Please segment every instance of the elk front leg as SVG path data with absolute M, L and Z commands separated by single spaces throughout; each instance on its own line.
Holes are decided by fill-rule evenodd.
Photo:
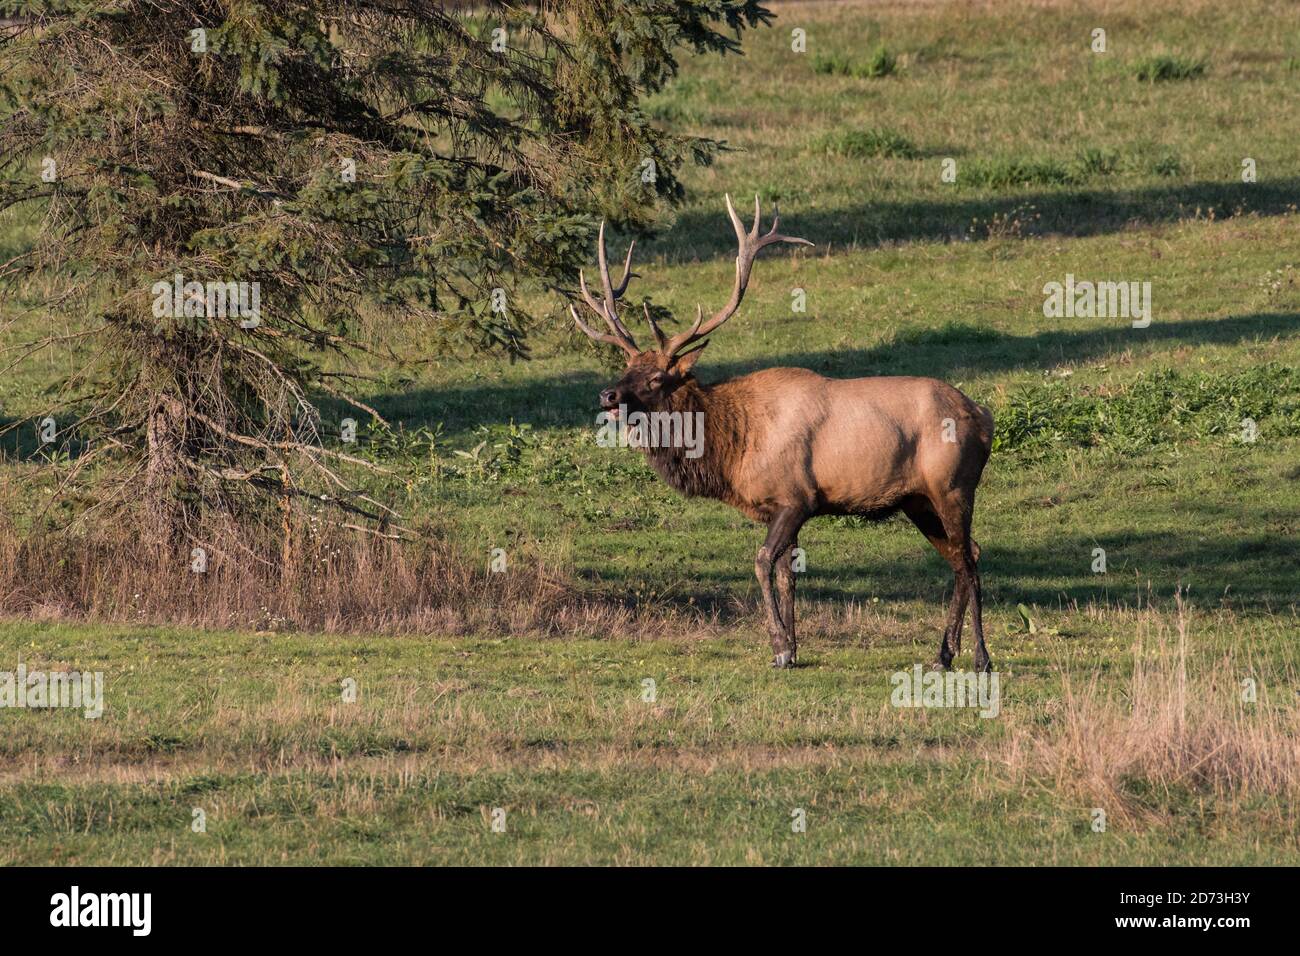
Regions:
M 780 512 L 771 522 L 766 540 L 756 556 L 755 569 L 763 599 L 766 626 L 771 640 L 774 667 L 786 668 L 794 665 L 796 649 L 793 627 L 792 582 L 790 595 L 791 603 L 788 618 L 778 605 L 772 584 L 774 568 L 783 567 L 787 570 L 778 573 L 778 577 L 788 572 L 788 556 L 803 520 L 803 512 L 791 509 Z M 784 580 L 779 580 L 780 586 L 785 589 Z
M 775 581 L 777 609 L 780 622 L 788 639 L 792 654 L 797 653 L 797 643 L 795 631 L 794 604 L 795 587 L 794 554 L 798 546 L 796 537 L 789 549 L 775 563 Z
M 961 641 L 965 615 L 969 597 L 969 585 L 964 568 L 959 562 L 955 568 L 954 589 L 938 654 L 932 669 L 946 670 L 950 668 L 953 659 L 960 653 Z

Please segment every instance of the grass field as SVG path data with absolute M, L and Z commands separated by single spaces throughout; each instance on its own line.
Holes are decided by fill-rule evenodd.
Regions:
M 468 616 L 432 633 L 314 633 L 272 607 L 209 631 L 130 617 L 88 624 L 51 607 L 0 623 L 0 668 L 103 670 L 106 712 L 96 721 L 66 710 L 0 710 L 0 863 L 1265 863 L 1300 863 L 1299 651 L 1300 392 L 1300 9 L 1280 2 L 1170 3 L 1123 0 L 1078 10 L 1059 4 L 827 3 L 775 4 L 777 25 L 747 38 L 744 57 L 691 62 L 649 109 L 658 120 L 725 139 L 735 150 L 685 176 L 691 198 L 644 247 L 634 289 L 683 317 L 726 300 L 735 252 L 721 194 L 781 201 L 783 229 L 818 243 L 810 254 L 764 257 L 741 312 L 714 340 L 698 371 L 705 381 L 781 364 L 837 376 L 915 374 L 944 378 L 995 410 L 999 435 L 976 510 L 989 642 L 1003 691 L 1001 713 L 891 707 L 891 675 L 934 658 L 952 574 L 907 521 L 816 520 L 800 534 L 809 569 L 799 580 L 800 668 L 770 673 L 752 568 L 762 531 L 718 503 L 680 500 L 630 451 L 595 446 L 596 392 L 615 378 L 614 365 L 565 327 L 538 331 L 531 363 L 442 362 L 407 380 L 392 376 L 365 398 L 398 427 L 392 436 L 363 428 L 361 450 L 400 472 L 397 508 L 486 570 L 492 548 L 504 548 L 512 575 L 539 561 L 595 611 L 587 625 L 483 627 Z M 1152 320 L 1045 317 L 1043 285 L 1066 278 L 1152 283 Z M 38 417 L 64 355 L 41 355 L 0 384 L 0 417 Z M 21 246 L 30 224 L 0 219 L 0 261 Z M 384 329 L 387 344 L 420 354 L 409 330 Z M 807 30 L 807 53 L 790 52 L 793 28 Z M 1107 30 L 1107 53 L 1089 50 L 1097 27 Z M 794 289 L 805 290 L 807 312 L 791 311 Z M 1242 182 L 1243 160 L 1253 159 L 1258 181 Z

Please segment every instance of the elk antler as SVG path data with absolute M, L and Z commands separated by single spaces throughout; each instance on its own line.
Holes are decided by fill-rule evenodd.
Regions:
M 674 336 L 661 346 L 661 352 L 670 357 L 675 356 L 684 348 L 704 338 L 729 319 L 737 310 L 744 296 L 755 257 L 765 246 L 779 242 L 813 245 L 809 240 L 778 234 L 779 212 L 775 207 L 772 228 L 760 236 L 759 232 L 761 216 L 759 197 L 755 195 L 755 214 L 752 227 L 747 233 L 732 205 L 729 195 L 726 195 L 726 206 L 737 237 L 739 248 L 736 260 L 736 277 L 733 292 L 728 303 L 705 323 L 702 308 L 697 306 L 697 316 L 692 328 Z
M 640 351 L 631 334 L 621 321 L 618 314 L 618 302 L 634 274 L 631 270 L 631 262 L 635 241 L 630 244 L 624 264 L 622 280 L 616 288 L 612 282 L 609 273 L 605 240 L 605 224 L 602 220 L 598 237 L 598 261 L 604 300 L 597 300 L 588 288 L 583 272 L 579 271 L 580 289 L 585 304 L 604 320 L 612 334 L 598 332 L 590 328 L 582 321 L 574 307 L 570 305 L 570 312 L 579 328 L 590 337 L 595 340 L 618 346 L 630 356 L 636 356 Z

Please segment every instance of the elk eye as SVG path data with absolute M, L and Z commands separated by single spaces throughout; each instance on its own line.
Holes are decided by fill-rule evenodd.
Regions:
M 662 373 L 656 373 L 651 376 L 648 382 L 649 387 L 653 389 L 659 389 L 662 385 L 664 377 Z

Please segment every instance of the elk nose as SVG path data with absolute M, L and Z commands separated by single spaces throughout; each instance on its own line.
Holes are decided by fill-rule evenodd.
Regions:
M 602 406 L 607 408 L 615 406 L 619 404 L 619 391 L 615 388 L 608 388 L 600 391 L 600 402 Z

